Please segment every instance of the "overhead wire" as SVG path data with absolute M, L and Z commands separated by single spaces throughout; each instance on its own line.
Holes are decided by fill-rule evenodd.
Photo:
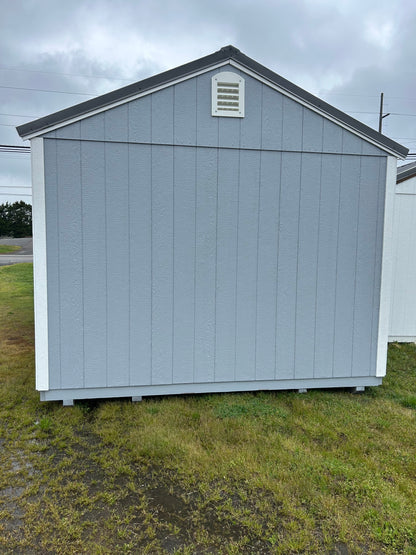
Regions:
M 94 96 L 96 95 L 92 93 L 72 92 L 58 90 L 42 89 L 36 88 L 22 87 L 8 86 L 4 85 L 0 85 L 0 89 L 7 89 L 20 90 L 31 91 L 40 92 L 55 93 L 66 94 L 75 95 L 90 96 Z
M 40 73 L 87 78 L 97 78 L 109 80 L 127 81 L 131 82 L 131 79 L 127 79 L 119 77 L 102 76 L 92 75 L 83 75 L 68 73 L 47 71 L 43 70 L 35 70 L 23 68 L 17 68 L 0 66 L 0 70 L 23 71 L 34 73 Z M 89 93 L 74 91 L 69 91 L 22 87 L 16 87 L 0 85 L 0 89 L 8 89 L 52 93 L 87 96 L 95 96 L 96 93 Z M 336 96 L 375 98 L 379 97 L 376 95 L 368 95 L 349 93 L 333 93 L 322 91 L 323 95 Z M 31 147 L 21 147 L 28 150 L 26 151 L 19 150 L 19 147 L 14 148 L 14 145 L 0 145 L 0 152 L 29 152 Z M 377 115 L 379 112 L 373 111 L 344 110 L 351 114 L 358 114 Z M 0 113 L 0 115 L 8 117 L 20 117 L 35 118 L 40 116 Z M 406 117 L 416 117 L 416 114 L 396 112 L 390 112 L 390 115 Z M 392 95 L 391 99 L 399 99 L 415 101 L 416 100 L 406 97 L 393 97 Z M 416 138 L 395 138 L 398 140 L 406 140 L 411 142 L 415 142 Z M 0 123 L 0 126 L 11 127 L 16 127 L 14 124 Z M 10 147 L 14 150 L 8 150 L 3 147 Z

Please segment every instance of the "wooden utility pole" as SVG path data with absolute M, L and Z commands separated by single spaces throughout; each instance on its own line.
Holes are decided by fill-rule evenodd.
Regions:
M 390 113 L 384 114 L 383 116 L 383 107 L 384 93 L 382 92 L 380 96 L 380 102 L 379 121 L 379 128 L 378 130 L 381 134 L 382 130 L 382 119 L 390 115 Z

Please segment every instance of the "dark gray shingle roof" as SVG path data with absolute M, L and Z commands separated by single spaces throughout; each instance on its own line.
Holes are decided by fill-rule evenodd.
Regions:
M 51 127 L 72 119 L 86 115 L 90 112 L 106 107 L 152 89 L 200 71 L 227 60 L 233 60 L 248 69 L 308 104 L 368 138 L 402 158 L 408 154 L 408 149 L 318 98 L 245 55 L 236 48 L 230 45 L 222 48 L 214 53 L 186 64 L 89 100 L 17 127 L 18 134 L 23 138 L 34 134 L 39 134 Z
M 408 179 L 415 176 L 416 174 L 416 162 L 412 162 L 398 167 L 397 172 L 397 183 L 399 183 Z

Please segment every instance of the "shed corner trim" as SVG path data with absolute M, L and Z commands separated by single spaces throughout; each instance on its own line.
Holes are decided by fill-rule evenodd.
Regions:
M 376 364 L 376 376 L 381 377 L 386 375 L 387 352 L 389 333 L 390 306 L 391 300 L 391 284 L 393 268 L 393 223 L 395 192 L 397 172 L 397 162 L 396 158 L 392 156 L 387 156 L 385 201 L 384 224 L 381 277 L 380 300 L 378 330 L 377 361 Z
M 36 390 L 41 391 L 49 391 L 49 362 L 48 331 L 48 313 L 47 280 L 46 220 L 45 191 L 44 143 L 43 138 L 39 137 L 31 140 L 32 174 L 33 230 L 34 241 L 33 245 L 34 267 L 34 294 L 35 333 Z

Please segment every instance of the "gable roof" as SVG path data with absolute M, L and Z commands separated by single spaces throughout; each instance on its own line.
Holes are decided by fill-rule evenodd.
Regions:
M 189 78 L 196 74 L 230 63 L 252 73 L 256 77 L 262 79 L 277 87 L 282 93 L 287 95 L 354 132 L 363 138 L 371 141 L 381 148 L 401 158 L 405 158 L 408 153 L 408 149 L 318 98 L 245 55 L 233 46 L 229 45 L 212 54 L 159 74 L 54 113 L 17 127 L 17 131 L 22 138 L 30 138 L 46 132 L 51 128 L 75 119 L 80 119 L 98 111 L 126 102 L 137 96 L 168 85 L 175 81 Z
M 397 168 L 397 183 L 404 181 L 413 177 L 416 176 L 416 162 L 413 162 L 406 164 Z

